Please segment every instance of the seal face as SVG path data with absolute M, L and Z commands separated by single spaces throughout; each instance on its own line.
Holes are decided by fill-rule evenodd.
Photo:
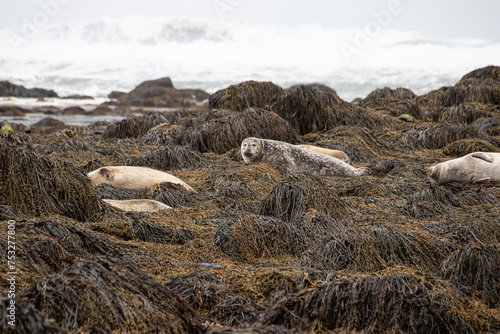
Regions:
M 491 183 L 495 184 L 500 183 L 500 153 L 484 152 L 474 152 L 459 158 L 450 160 L 431 166 L 427 169 L 427 175 L 440 184 L 451 182 L 474 183 Z
M 124 211 L 131 212 L 156 212 L 162 210 L 167 210 L 172 208 L 167 205 L 154 200 L 148 199 L 119 200 L 114 200 L 104 199 L 103 201 L 114 207 L 118 208 Z
M 295 145 L 279 141 L 250 137 L 242 141 L 241 148 L 241 152 L 243 159 L 247 164 L 252 162 L 265 161 L 275 165 L 283 167 L 289 171 L 294 173 L 301 172 L 310 172 L 320 176 L 334 176 L 351 177 L 369 174 L 369 169 L 365 167 L 355 168 L 347 163 L 336 158 L 320 153 L 301 148 Z
M 131 190 L 140 191 L 150 189 L 155 184 L 166 182 L 178 184 L 182 186 L 188 191 L 195 192 L 193 188 L 180 179 L 170 174 L 150 168 L 129 166 L 110 166 L 100 168 L 87 174 L 91 181 L 92 186 L 104 183 L 110 184 L 117 188 Z
M 247 164 L 250 163 L 258 158 L 262 149 L 261 141 L 259 139 L 255 138 L 246 138 L 242 143 L 241 148 L 241 152 L 243 159 Z

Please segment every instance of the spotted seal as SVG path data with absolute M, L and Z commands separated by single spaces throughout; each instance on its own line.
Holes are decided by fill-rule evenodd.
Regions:
M 478 152 L 474 152 L 458 158 L 439 163 L 428 168 L 426 174 L 440 184 L 449 182 L 476 183 L 500 183 L 500 153 Z
M 252 162 L 265 161 L 275 165 L 283 167 L 290 172 L 309 172 L 321 176 L 332 176 L 351 177 L 369 174 L 370 170 L 366 167 L 356 168 L 343 161 L 333 157 L 298 147 L 298 146 L 283 142 L 272 140 L 251 137 L 243 140 L 241 147 L 241 152 L 243 159 L 247 164 Z

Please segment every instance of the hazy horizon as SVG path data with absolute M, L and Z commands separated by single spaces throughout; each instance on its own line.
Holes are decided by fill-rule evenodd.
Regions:
M 379 17 L 385 28 L 401 31 L 415 31 L 429 38 L 442 39 L 484 39 L 495 42 L 500 42 L 500 22 L 497 17 L 500 12 L 500 1 L 493 0 L 461 1 L 444 0 L 438 2 L 430 0 L 417 1 L 407 0 L 383 0 L 369 1 L 355 0 L 348 3 L 339 1 L 328 2 L 316 0 L 301 1 L 295 0 L 209 0 L 161 1 L 157 0 L 129 1 L 110 0 L 105 2 L 94 0 L 20 0 L 14 3 L 2 0 L 0 15 L 0 27 L 17 26 L 36 23 L 41 25 L 48 24 L 69 23 L 75 21 L 98 20 L 104 17 L 119 18 L 130 16 L 159 17 L 207 18 L 288 27 L 309 25 L 339 29 L 348 29 L 357 28 L 364 30 Z M 391 7 L 395 9 L 388 19 L 384 15 Z

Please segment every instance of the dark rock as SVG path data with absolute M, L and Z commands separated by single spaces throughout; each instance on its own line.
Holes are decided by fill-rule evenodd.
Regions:
M 70 106 L 72 107 L 68 107 L 64 109 L 63 108 L 62 114 L 65 115 L 71 115 L 84 114 L 86 110 L 78 106 Z
M 325 93 L 325 92 L 337 95 L 338 97 L 338 95 L 335 90 L 330 87 L 323 84 L 316 83 L 312 83 L 310 84 L 300 85 L 296 85 L 289 87 L 286 91 L 292 90 L 301 86 L 304 86 L 309 87 L 316 91 L 317 93 L 321 94 L 321 92 Z
M 26 109 L 18 107 L 19 106 L 0 106 L 0 115 L 3 116 L 23 116 L 26 114 L 24 113 L 29 113 L 30 111 Z
M 115 114 L 115 109 L 109 107 L 105 105 L 101 105 L 90 111 L 89 110 L 88 114 L 95 115 L 110 115 Z
M 127 94 L 120 95 L 117 99 L 117 104 L 120 105 L 146 106 L 153 107 L 187 107 L 200 104 L 205 100 L 209 98 L 209 94 L 199 89 L 175 89 L 170 78 L 162 78 L 156 80 L 146 81 L 142 83 Z
M 59 97 L 53 90 L 49 90 L 38 88 L 34 88 L 28 89 L 21 85 L 16 85 L 11 83 L 7 81 L 0 81 L 0 96 L 12 96 L 26 98 L 34 98 L 55 97 Z
M 72 99 L 83 100 L 88 99 L 93 100 L 94 98 L 94 97 L 86 95 L 81 95 L 75 94 L 77 95 L 71 95 L 63 97 L 61 98 L 64 99 Z
M 61 111 L 61 109 L 57 107 L 53 106 L 45 106 L 41 107 L 37 107 L 32 109 L 32 112 L 37 113 L 41 113 L 49 115 L 59 114 Z
M 34 133 L 50 133 L 58 131 L 66 128 L 67 127 L 64 123 L 64 122 L 58 120 L 50 117 L 47 117 L 34 124 L 30 127 L 30 130 Z
M 119 91 L 112 91 L 109 95 L 108 93 L 108 98 L 113 99 L 117 99 L 122 96 L 127 95 L 127 93 Z

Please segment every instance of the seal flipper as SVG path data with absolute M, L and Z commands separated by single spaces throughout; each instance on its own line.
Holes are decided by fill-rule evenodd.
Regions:
M 474 185 L 475 184 L 482 183 L 489 183 L 491 182 L 491 178 L 490 177 L 486 177 L 478 180 L 473 180 Z
M 477 153 L 473 153 L 471 156 L 475 158 L 481 159 L 487 162 L 492 163 L 493 163 L 493 159 L 489 156 L 486 154 L 482 152 L 475 152 Z

